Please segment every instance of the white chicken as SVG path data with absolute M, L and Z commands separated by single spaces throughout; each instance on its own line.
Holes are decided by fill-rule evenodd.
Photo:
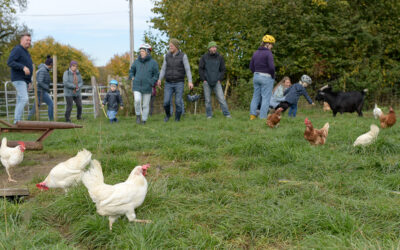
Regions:
M 379 133 L 379 127 L 374 124 L 373 123 L 370 127 L 370 131 L 366 133 L 359 136 L 355 141 L 353 145 L 353 146 L 357 146 L 361 145 L 362 146 L 366 146 L 374 142 L 377 137 Z
M 53 167 L 48 175 L 44 181 L 35 185 L 40 189 L 47 190 L 50 188 L 62 188 L 67 194 L 68 188 L 77 183 L 81 180 L 84 168 L 88 165 L 91 160 L 92 153 L 84 148 L 83 150 L 78 152 L 77 155 L 71 158 L 66 161 L 60 163 Z
M 10 168 L 17 166 L 23 161 L 24 152 L 26 148 L 24 142 L 18 142 L 18 146 L 12 148 L 7 146 L 7 139 L 4 137 L 2 140 L 0 150 L 0 154 L 1 162 L 5 168 L 8 175 L 8 181 L 11 182 L 16 182 L 16 180 L 12 179 L 12 178 L 9 171 Z
M 113 185 L 105 184 L 101 166 L 97 160 L 93 160 L 92 159 L 90 169 L 83 174 L 82 181 L 87 188 L 91 198 L 96 205 L 98 215 L 109 217 L 109 227 L 112 231 L 112 225 L 120 215 L 126 215 L 129 221 L 148 223 L 152 221 L 146 220 L 142 220 L 136 219 L 135 209 L 140 206 L 143 202 L 147 193 L 147 189 L 148 185 L 145 176 L 149 165 L 137 166 L 132 170 L 127 180 L 124 182 Z
M 378 119 L 382 114 L 382 110 L 378 107 L 376 103 L 375 102 L 375 106 L 373 110 L 373 114 L 375 119 Z

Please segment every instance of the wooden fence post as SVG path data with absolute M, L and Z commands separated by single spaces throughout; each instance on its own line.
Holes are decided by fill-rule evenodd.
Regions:
M 57 121 L 58 111 L 57 96 L 58 92 L 57 87 L 57 56 L 55 55 L 53 55 L 53 113 L 54 121 Z
M 32 71 L 33 84 L 35 99 L 34 106 L 35 104 L 35 116 L 37 121 L 41 120 L 40 119 L 39 110 L 39 103 L 40 101 L 38 97 L 38 89 L 36 75 L 36 67 L 34 63 L 33 66 L 33 73 Z
M 226 84 L 224 96 L 225 100 L 226 100 L 227 95 L 230 84 L 229 78 L 229 74 L 227 78 L 227 83 Z
M 100 102 L 99 97 L 98 90 L 96 82 L 96 79 L 93 75 L 91 78 L 92 92 L 94 103 L 95 118 L 97 118 L 99 114 L 99 108 Z

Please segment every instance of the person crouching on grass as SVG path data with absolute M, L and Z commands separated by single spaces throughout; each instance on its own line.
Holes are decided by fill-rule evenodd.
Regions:
M 117 88 L 118 84 L 118 80 L 111 80 L 109 84 L 110 84 L 110 91 L 108 91 L 104 100 L 103 99 L 102 107 L 107 104 L 107 115 L 110 121 L 110 123 L 117 122 L 118 122 L 116 115 L 118 111 L 118 108 L 123 109 L 123 103 L 122 98 L 118 89 Z
M 311 105 L 315 105 L 312 100 L 309 96 L 305 88 L 312 83 L 312 79 L 307 75 L 303 75 L 300 80 L 299 83 L 294 84 L 284 91 L 284 100 L 281 102 L 279 104 L 276 108 L 277 109 L 281 107 L 284 111 L 290 107 L 292 112 L 293 113 L 289 113 L 289 116 L 295 117 L 297 112 L 297 104 L 300 97 L 300 96 L 304 95 L 304 96 Z

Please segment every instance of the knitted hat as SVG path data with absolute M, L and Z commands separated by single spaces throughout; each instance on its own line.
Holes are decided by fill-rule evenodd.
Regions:
M 70 62 L 70 67 L 73 65 L 78 65 L 78 62 L 73 60 Z
M 171 39 L 170 39 L 169 43 L 173 44 L 177 49 L 179 49 L 180 43 L 178 39 L 174 38 L 173 38 Z
M 53 65 L 53 60 L 50 55 L 47 55 L 46 62 L 45 60 L 45 65 L 49 66 L 52 65 Z
M 210 49 L 212 47 L 217 47 L 217 43 L 214 41 L 212 41 L 208 43 L 208 47 L 206 48 Z

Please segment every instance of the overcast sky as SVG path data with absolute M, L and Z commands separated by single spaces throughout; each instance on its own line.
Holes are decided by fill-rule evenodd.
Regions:
M 129 2 L 126 0 L 70 0 L 66 1 L 52 0 L 28 0 L 28 4 L 27 9 L 23 12 L 18 14 L 19 22 L 24 23 L 33 30 L 32 42 L 51 36 L 58 42 L 69 45 L 83 51 L 92 58 L 96 66 L 103 66 L 112 58 L 114 54 L 121 54 L 129 51 L 130 47 L 129 42 Z M 134 37 L 135 51 L 143 41 L 144 32 L 149 30 L 150 25 L 149 21 L 154 15 L 151 11 L 153 4 L 151 0 L 134 0 Z

